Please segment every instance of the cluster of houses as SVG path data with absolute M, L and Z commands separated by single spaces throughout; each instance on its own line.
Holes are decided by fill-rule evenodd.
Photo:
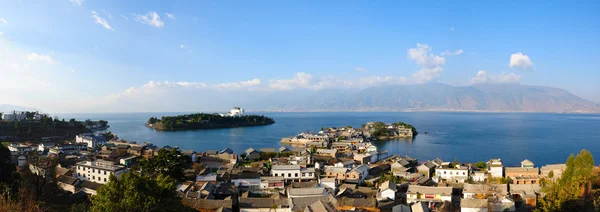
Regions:
M 522 161 L 519 167 L 506 166 L 501 159 L 491 159 L 484 164 L 449 162 L 438 159 L 420 162 L 416 157 L 389 155 L 384 152 L 379 152 L 369 143 L 368 130 L 324 129 L 318 136 L 304 136 L 308 143 L 325 141 L 324 145 L 315 146 L 248 149 L 238 153 L 231 149 L 196 151 L 178 149 L 181 154 L 190 156 L 195 167 L 185 170 L 185 180 L 178 183 L 177 190 L 184 204 L 199 211 L 242 211 L 246 212 L 271 211 L 283 212 L 304 211 L 434 211 L 450 203 L 464 211 L 514 211 L 533 208 L 537 205 L 538 199 L 544 195 L 540 186 L 540 180 L 556 180 L 567 167 L 563 164 L 548 165 L 538 168 L 529 160 Z M 66 143 L 10 144 L 9 148 L 18 166 L 29 166 L 33 171 L 37 169 L 27 162 L 27 156 L 35 149 L 38 154 L 59 158 L 60 164 L 56 169 L 56 178 L 60 187 L 75 194 L 80 193 L 95 195 L 97 190 L 109 181 L 112 174 L 118 178 L 140 159 L 154 157 L 160 149 L 177 149 L 177 147 L 164 146 L 160 148 L 149 143 L 142 143 L 107 140 L 100 135 L 83 134 L 77 136 L 75 141 Z
M 2 113 L 2 119 L 0 120 L 7 122 L 19 121 L 23 121 L 27 119 L 27 113 L 24 111 L 14 111 L 13 109 L 13 111 Z M 32 120 L 43 120 L 41 119 L 45 116 L 50 116 L 47 114 L 42 114 L 38 112 L 34 112 L 33 115 Z

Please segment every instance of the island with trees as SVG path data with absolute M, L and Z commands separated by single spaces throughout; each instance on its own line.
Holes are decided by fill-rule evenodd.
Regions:
M 379 140 L 387 140 L 399 138 L 411 138 L 417 135 L 419 133 L 414 126 L 402 122 L 398 122 L 390 124 L 386 124 L 382 122 L 370 122 L 363 125 L 362 128 L 369 130 L 372 138 Z
M 272 118 L 261 115 L 249 115 L 225 116 L 218 114 L 197 113 L 193 114 L 174 116 L 164 116 L 159 119 L 155 117 L 150 117 L 146 125 L 156 130 L 165 131 L 189 130 L 204 129 L 231 128 L 253 126 L 262 126 L 276 123 Z

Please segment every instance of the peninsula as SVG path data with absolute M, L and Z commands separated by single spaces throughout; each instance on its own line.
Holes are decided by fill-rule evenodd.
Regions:
M 243 109 L 236 107 L 231 112 L 224 114 L 217 114 L 199 113 L 175 116 L 164 116 L 160 119 L 154 117 L 150 117 L 146 125 L 156 130 L 165 131 L 187 130 L 204 129 L 230 128 L 252 126 L 261 126 L 273 124 L 275 122 L 272 118 L 261 115 L 243 115 Z
M 84 133 L 90 133 L 96 131 L 102 131 L 109 128 L 108 122 L 104 120 L 93 121 L 91 120 L 80 121 L 73 119 L 68 120 L 62 119 L 56 116 L 52 117 L 48 114 L 40 113 L 36 111 L 12 111 L 8 112 L 0 113 L 0 141 L 5 142 L 13 142 L 28 141 L 33 142 L 56 141 L 63 141 L 66 139 L 75 139 L 75 136 Z

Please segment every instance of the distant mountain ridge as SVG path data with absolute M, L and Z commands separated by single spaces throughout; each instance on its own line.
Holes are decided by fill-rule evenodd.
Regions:
M 324 90 L 298 99 L 292 102 L 283 103 L 277 106 L 268 107 L 267 110 L 286 111 L 477 111 L 500 112 L 565 112 L 596 113 L 600 112 L 600 105 L 577 96 L 563 89 L 541 86 L 532 86 L 516 84 L 477 84 L 469 86 L 454 86 L 438 83 L 429 83 L 427 84 L 401 85 L 390 85 L 365 88 L 357 92 L 334 90 Z

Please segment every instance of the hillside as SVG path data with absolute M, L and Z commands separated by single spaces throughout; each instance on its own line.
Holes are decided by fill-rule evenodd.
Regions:
M 439 83 L 432 83 L 428 84 L 408 85 L 395 85 L 371 87 L 355 92 L 342 92 L 338 91 L 332 92 L 322 91 L 306 97 L 299 99 L 294 103 L 282 104 L 268 109 L 275 110 L 300 111 L 488 111 L 521 112 L 600 112 L 600 105 L 577 96 L 563 89 L 539 86 L 531 86 L 515 84 L 478 84 L 470 86 L 461 86 L 457 87 Z

